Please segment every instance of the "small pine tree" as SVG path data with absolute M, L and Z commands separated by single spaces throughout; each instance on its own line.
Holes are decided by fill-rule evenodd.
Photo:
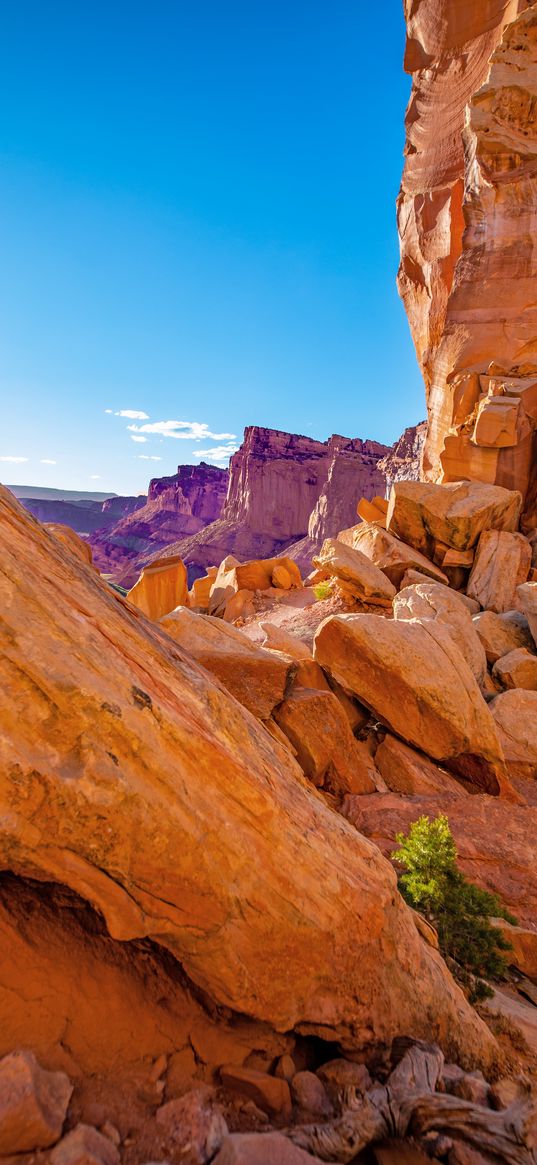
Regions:
M 468 985 L 468 975 L 493 979 L 504 978 L 507 968 L 505 953 L 511 947 L 500 931 L 490 923 L 490 916 L 502 917 L 513 923 L 517 921 L 503 906 L 498 896 L 481 889 L 466 879 L 457 866 L 457 852 L 447 817 L 442 814 L 432 821 L 424 815 L 410 826 L 408 835 L 397 834 L 398 849 L 391 855 L 405 868 L 399 879 L 401 892 L 410 905 L 424 914 L 437 928 L 441 953 L 456 963 L 461 970 L 460 979 Z M 489 992 L 481 981 L 473 989 L 474 999 Z

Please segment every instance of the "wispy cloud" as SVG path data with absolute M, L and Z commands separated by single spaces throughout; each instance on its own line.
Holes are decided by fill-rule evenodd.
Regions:
M 192 440 L 196 441 L 203 440 L 228 441 L 235 440 L 236 435 L 229 433 L 213 433 L 205 423 L 172 420 L 166 420 L 140 425 L 128 425 L 129 430 L 138 433 L 144 433 L 179 439 Z
M 237 451 L 238 446 L 233 444 L 228 444 L 214 447 L 207 450 L 200 450 L 194 451 L 193 455 L 198 458 L 202 458 L 207 461 L 214 462 L 224 462 Z
M 134 442 L 143 443 L 147 442 L 147 437 L 141 435 L 137 435 L 131 434 L 131 438 Z
M 100 480 L 100 475 L 96 474 L 91 474 L 93 475 L 88 475 L 90 476 L 90 480 Z
M 28 462 L 29 459 L 26 457 L 15 456 L 9 455 L 0 456 L 0 462 L 6 462 L 18 464 Z
M 134 420 L 145 420 L 149 419 L 149 415 L 143 411 L 128 409 L 115 411 L 111 409 L 105 409 L 105 414 L 118 416 Z
M 155 461 L 162 461 L 162 457 L 153 455 L 146 455 L 140 454 L 142 455 L 137 455 L 138 459 L 148 460 Z
M 58 461 L 51 459 L 41 459 L 41 464 L 50 465 L 56 465 Z

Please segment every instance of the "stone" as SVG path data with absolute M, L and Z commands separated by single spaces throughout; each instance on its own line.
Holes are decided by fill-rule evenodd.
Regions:
M 434 820 L 440 812 L 447 815 L 457 850 L 459 867 L 472 882 L 497 895 L 523 928 L 534 928 L 537 915 L 537 808 L 530 805 L 514 805 L 502 799 L 485 796 L 454 797 L 450 794 L 404 797 L 390 793 L 363 797 L 350 795 L 344 798 L 341 811 L 355 826 L 359 833 L 371 839 L 389 857 L 396 847 L 396 836 L 398 832 L 408 833 L 410 825 L 423 814 Z
M 447 584 L 447 576 L 427 558 L 379 526 L 364 523 L 344 532 L 350 546 L 367 556 L 388 578 L 396 588 L 400 586 L 404 573 L 410 569 L 416 569 L 434 580 Z
M 466 592 L 479 602 L 482 607 L 500 614 L 511 610 L 515 607 L 518 585 L 526 581 L 531 561 L 531 546 L 522 534 L 502 531 L 491 530 L 481 533 Z
M 320 1160 L 292 1143 L 288 1138 L 277 1132 L 263 1134 L 253 1133 L 233 1134 L 226 1138 L 220 1151 L 214 1160 L 213 1165 L 320 1165 Z
M 233 1065 L 225 1065 L 219 1070 L 222 1083 L 229 1091 L 243 1095 L 254 1101 L 258 1107 L 271 1116 L 279 1116 L 288 1121 L 291 1116 L 291 1095 L 288 1080 L 249 1068 Z
M 50 1154 L 51 1165 L 119 1165 L 120 1157 L 118 1149 L 111 1139 L 99 1132 L 93 1127 L 80 1122 L 57 1143 Z
M 514 966 L 523 974 L 533 980 L 537 980 L 537 931 L 514 925 L 502 918 L 494 918 L 490 920 L 495 927 L 501 931 L 504 937 L 510 944 L 512 949 L 506 952 L 505 956 L 509 964 Z
M 499 659 L 516 649 L 524 649 L 534 651 L 535 647 L 526 616 L 515 610 L 500 614 L 490 611 L 484 611 L 474 615 L 473 624 L 483 645 L 488 663 L 492 666 Z
M 368 523 L 376 523 L 385 527 L 387 508 L 387 499 L 378 497 L 369 500 L 366 498 L 362 497 L 357 506 L 357 515 L 364 521 Z
M 46 528 L 70 551 L 81 561 L 91 566 L 93 561 L 91 546 L 85 541 L 69 526 L 59 523 L 47 523 Z
M 473 1104 L 487 1107 L 488 1102 L 490 1087 L 480 1070 L 468 1073 L 464 1073 L 458 1080 L 454 1081 L 453 1085 L 450 1091 L 454 1095 Z
M 456 550 L 469 550 L 477 544 L 480 534 L 486 530 L 512 531 L 516 529 L 520 515 L 522 499 L 518 492 L 479 482 L 460 481 L 442 485 L 425 482 L 397 482 L 392 489 L 388 506 L 387 527 L 389 532 L 425 555 L 434 553 L 435 542 L 439 541 Z
M 460 595 L 441 584 L 430 582 L 408 587 L 398 593 L 393 602 L 394 619 L 399 620 L 435 621 L 446 627 L 474 675 L 479 685 L 483 684 L 487 669 L 487 662 L 484 648 L 472 621 L 472 616 Z
M 293 690 L 273 713 L 275 721 L 289 739 L 295 750 L 298 761 L 307 777 L 315 785 L 334 793 L 352 792 L 367 793 L 374 791 L 375 785 L 373 777 L 374 765 L 368 753 L 354 737 L 347 718 L 336 696 L 331 692 L 303 688 Z
M 537 692 L 520 689 L 512 689 L 498 695 L 490 702 L 489 707 L 497 726 L 509 775 L 516 777 L 537 778 Z
M 475 679 L 447 629 L 437 622 L 392 622 L 373 615 L 334 615 L 323 622 L 315 635 L 315 658 L 345 689 L 361 701 L 393 732 L 452 771 L 472 782 L 482 791 L 513 795 L 506 777 L 503 757 L 494 721 L 480 693 Z
M 189 604 L 190 608 L 194 609 L 200 612 L 207 612 L 209 604 L 210 592 L 218 571 L 216 567 L 209 567 L 206 575 L 199 578 L 195 579 L 188 594 Z
M 328 1120 L 333 1114 L 333 1107 L 323 1083 L 317 1075 L 310 1071 L 301 1071 L 296 1073 L 291 1082 L 291 1093 L 294 1104 L 311 1118 L 319 1120 Z
M 517 588 L 517 596 L 518 604 L 522 609 L 526 617 L 530 632 L 535 645 L 537 645 L 537 582 L 529 582 L 521 584 Z
M 423 449 L 427 430 L 427 422 L 421 422 L 414 426 L 407 427 L 401 436 L 384 456 L 377 465 L 386 477 L 386 498 L 394 482 L 400 480 L 420 480 Z
M 259 719 L 267 720 L 276 706 L 284 699 L 295 671 L 292 660 L 280 653 L 266 650 L 254 644 L 237 629 L 216 618 L 195 613 L 185 608 L 178 608 L 160 620 L 160 625 L 172 639 L 203 667 L 216 677 L 233 696 Z
M 313 559 L 313 564 L 336 578 L 349 583 L 364 602 L 386 606 L 390 606 L 396 591 L 394 586 L 383 572 L 364 554 L 335 539 L 326 539 L 319 555 Z
M 441 565 L 445 568 L 450 567 L 462 567 L 469 570 L 472 566 L 475 558 L 475 552 L 473 549 L 467 550 L 456 550 L 451 548 L 447 548 L 442 557 L 442 561 Z
M 290 570 L 285 566 L 277 563 L 272 572 L 271 580 L 272 584 L 275 588 L 280 588 L 286 590 L 290 590 L 293 585 L 293 576 Z
M 267 621 L 259 623 L 260 630 L 263 634 L 262 646 L 272 650 L 283 652 L 297 661 L 311 661 L 313 657 L 309 647 L 295 635 L 283 628 Z
M 13 1051 L 0 1060 L 0 1154 L 5 1155 L 26 1152 L 47 1148 L 58 1140 L 61 1134 L 73 1088 L 65 1072 L 50 1072 L 41 1067 L 30 1050 Z
M 255 1041 L 301 1030 L 353 1052 L 404 1034 L 440 1042 L 454 1057 L 487 1069 L 496 1055 L 495 1040 L 451 979 L 443 960 L 418 937 L 410 911 L 396 892 L 396 876 L 373 843 L 364 838 L 309 785 L 297 763 L 252 716 L 157 625 L 138 617 L 99 579 L 44 532 L 5 489 L 0 489 L 3 607 L 0 635 L 0 686 L 10 697 L 2 705 L 0 812 L 6 827 L 0 837 L 0 863 L 16 883 L 31 874 L 33 893 L 46 882 L 48 900 L 55 890 L 71 891 L 105 920 L 109 963 L 125 956 L 134 964 L 138 939 L 164 952 L 175 968 L 174 993 L 180 992 L 181 974 L 210 1001 L 221 1027 L 230 1011 L 255 1027 Z M 35 995 L 41 998 L 18 927 L 8 929 L 10 948 L 0 981 L 0 1036 L 9 1039 L 14 1009 L 22 1032 Z M 189 1044 L 188 1031 L 174 1034 L 174 1045 L 156 1044 L 155 1029 L 166 1028 L 173 1005 L 154 1013 L 150 1039 L 132 1023 L 132 1014 L 147 1006 L 128 995 L 137 1059 L 144 1038 L 148 1064 L 160 1053 Z M 118 1030 L 111 1023 L 97 1072 L 105 1072 L 111 1059 L 121 1065 Z M 89 1027 L 76 1055 L 83 1060 L 88 1039 L 103 1039 Z M 100 994 L 95 994 L 91 1009 L 102 1015 Z M 288 1050 L 280 1036 L 272 1058 Z M 24 982 L 30 985 L 21 1010 L 20 995 Z M 122 996 L 119 981 L 115 981 L 115 1008 Z M 35 926 L 27 910 L 22 927 Z M 63 956 L 60 944 L 49 969 Z
M 281 1056 L 277 1062 L 274 1072 L 276 1076 L 285 1080 L 289 1083 L 291 1082 L 296 1073 L 296 1066 L 292 1056 L 287 1054 L 282 1056 Z
M 506 689 L 518 688 L 530 690 L 537 690 L 537 656 L 524 648 L 517 648 L 497 660 L 492 669 L 493 679 L 502 687 Z
M 221 563 L 210 592 L 208 613 L 217 615 L 227 611 L 227 605 L 234 597 L 243 592 L 250 594 L 257 591 L 266 591 L 273 586 L 274 572 L 283 571 L 281 577 L 286 580 L 284 590 L 303 587 L 299 569 L 294 561 L 287 557 L 282 557 L 238 563 L 233 560 L 231 566 L 227 558 Z
M 507 1108 L 516 1101 L 527 1097 L 530 1093 L 530 1083 L 527 1077 L 520 1075 L 513 1077 L 503 1077 L 492 1084 L 490 1088 L 489 1100 L 493 1109 L 500 1110 Z
M 447 772 L 442 770 L 423 754 L 410 747 L 397 738 L 388 733 L 375 752 L 374 763 L 390 790 L 406 795 L 421 795 L 449 793 L 456 796 L 465 796 L 467 791 Z
M 353 1088 L 361 1095 L 365 1094 L 372 1086 L 372 1080 L 365 1064 L 357 1063 L 341 1058 L 337 1058 L 323 1064 L 317 1071 L 317 1075 L 324 1085 L 329 1097 L 333 1104 L 337 1104 L 344 1089 Z
M 151 619 L 155 621 L 182 605 L 188 605 L 187 571 L 181 559 L 177 557 L 168 557 L 157 560 L 143 570 L 138 580 L 128 593 L 126 599 Z
M 225 1120 L 221 1112 L 215 1105 L 209 1090 L 199 1088 L 188 1092 L 180 1098 L 169 1101 L 157 1110 L 155 1119 L 164 1136 L 173 1148 L 173 1157 L 177 1155 L 184 1165 L 207 1165 L 217 1153 L 229 1131 Z

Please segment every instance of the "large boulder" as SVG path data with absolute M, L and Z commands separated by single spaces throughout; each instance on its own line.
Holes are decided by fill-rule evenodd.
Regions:
M 409 569 L 417 570 L 436 581 L 447 584 L 448 580 L 447 575 L 428 558 L 409 546 L 379 525 L 368 523 L 362 523 L 339 534 L 338 538 L 368 557 L 388 578 L 397 589 L 400 585 L 404 575 Z
M 237 629 L 217 618 L 196 613 L 180 607 L 160 620 L 161 626 L 191 657 L 215 676 L 236 699 L 261 720 L 268 719 L 276 705 L 284 699 L 295 669 L 291 660 L 280 652 L 268 651 L 252 642 Z
M 430 582 L 406 587 L 399 592 L 393 603 L 394 619 L 399 620 L 436 621 L 446 627 L 465 659 L 479 684 L 483 683 L 487 668 L 487 662 L 484 648 L 473 624 L 471 614 L 464 602 L 464 596 L 438 583 Z
M 188 603 L 188 584 L 186 567 L 178 555 L 158 559 L 144 568 L 138 580 L 128 593 L 127 599 L 152 620 L 157 620 L 177 607 Z
M 456 843 L 459 866 L 469 879 L 499 896 L 521 925 L 533 927 L 537 916 L 537 808 L 510 804 L 501 799 L 484 796 L 457 797 L 447 793 L 435 795 L 403 797 L 390 793 L 362 797 L 349 795 L 344 799 L 342 811 L 358 830 L 377 844 L 388 857 L 396 847 L 396 837 L 399 832 L 408 833 L 411 824 L 424 814 L 433 820 L 440 814 L 446 814 Z
M 4 693 L 0 755 L 1 864 L 16 875 L 67 887 L 96 908 L 115 941 L 150 940 L 180 964 L 180 973 L 217 1006 L 261 1021 L 280 1032 L 297 1031 L 335 1041 L 361 1053 L 402 1033 L 440 1041 L 451 1056 L 487 1066 L 497 1053 L 494 1040 L 453 981 L 439 955 L 419 938 L 411 913 L 397 892 L 395 875 L 374 846 L 363 838 L 309 786 L 299 766 L 246 710 L 216 684 L 167 634 L 123 601 L 25 513 L 8 491 L 0 490 L 0 531 L 3 559 L 0 679 Z
M 466 550 L 476 545 L 482 531 L 491 529 L 511 531 L 516 530 L 520 514 L 522 499 L 518 492 L 476 481 L 463 481 L 440 485 L 423 482 L 403 481 L 394 483 L 390 496 L 387 521 L 387 530 L 424 554 L 433 555 L 436 541 L 458 550 Z
M 412 748 L 388 732 L 375 751 L 374 763 L 389 790 L 407 795 L 422 795 L 450 793 L 457 796 L 467 796 L 466 790 L 453 776 L 433 763 L 428 757 Z
M 499 659 L 514 650 L 522 648 L 534 650 L 535 646 L 526 616 L 517 610 L 513 610 L 500 614 L 490 611 L 478 612 L 473 618 L 474 627 L 483 645 L 488 663 L 492 665 Z
M 386 575 L 363 553 L 336 539 L 326 539 L 318 556 L 313 559 L 314 566 L 324 571 L 330 576 L 350 584 L 356 595 L 367 603 L 389 607 L 397 591 Z
M 517 596 L 518 604 L 522 609 L 526 617 L 533 640 L 535 645 L 537 645 L 537 582 L 525 582 L 517 587 Z
M 494 665 L 492 671 L 493 680 L 497 681 L 502 687 L 508 689 L 519 688 L 529 690 L 537 690 L 537 656 L 524 648 L 518 648 L 499 658 Z
M 492 700 L 489 707 L 497 726 L 509 774 L 513 777 L 537 778 L 537 691 L 516 689 L 501 693 Z
M 531 544 L 522 534 L 496 530 L 486 530 L 481 534 L 467 587 L 467 594 L 478 601 L 483 608 L 500 613 L 512 610 L 516 604 L 516 587 L 526 581 L 531 564 Z
M 496 727 L 472 674 L 446 627 L 432 621 L 422 622 L 389 621 L 373 615 L 334 615 L 322 624 L 315 637 L 315 658 L 348 692 L 360 700 L 393 732 L 449 769 L 471 781 L 484 792 L 511 794 Z
M 55 1143 L 61 1134 L 73 1088 L 65 1072 L 50 1072 L 42 1068 L 30 1050 L 12 1052 L 0 1059 L 0 1152 L 3 1156 L 46 1148 Z
M 211 588 L 208 608 L 210 614 L 223 614 L 229 601 L 239 592 L 247 592 L 264 591 L 272 587 L 288 590 L 302 587 L 302 580 L 298 566 L 291 558 L 286 557 L 254 560 L 240 564 L 233 556 L 229 556 L 221 564 Z
M 294 690 L 273 714 L 276 722 L 292 743 L 298 760 L 305 774 L 316 786 L 325 788 L 335 793 L 345 792 L 368 793 L 375 791 L 374 766 L 364 745 L 354 738 L 346 715 L 338 699 L 332 692 L 300 688 Z

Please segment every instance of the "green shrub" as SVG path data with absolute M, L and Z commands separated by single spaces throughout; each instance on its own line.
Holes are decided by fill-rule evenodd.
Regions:
M 315 585 L 313 589 L 316 599 L 319 601 L 329 598 L 332 592 L 332 584 L 331 580 L 324 580 Z
M 481 889 L 466 878 L 457 866 L 457 852 L 447 817 L 440 814 L 434 821 L 423 815 L 410 826 L 408 835 L 397 834 L 398 849 L 391 855 L 405 868 L 399 879 L 401 892 L 410 905 L 425 915 L 437 929 L 440 949 L 445 958 L 455 963 L 460 970 L 458 977 L 465 987 L 470 987 L 473 975 L 478 978 L 470 990 L 474 1000 L 492 992 L 480 981 L 483 977 L 494 980 L 504 978 L 508 964 L 504 953 L 512 947 L 499 930 L 490 923 L 490 916 L 502 917 L 512 923 L 517 921 L 503 906 L 498 896 Z

